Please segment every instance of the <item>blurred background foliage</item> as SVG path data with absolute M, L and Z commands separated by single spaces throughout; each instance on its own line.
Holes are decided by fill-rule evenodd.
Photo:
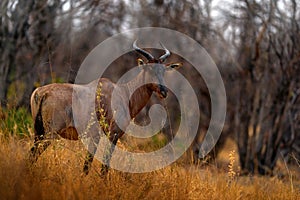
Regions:
M 186 34 L 201 44 L 209 53 L 221 71 L 226 88 L 228 102 L 227 117 L 223 133 L 216 148 L 210 155 L 212 159 L 216 156 L 227 138 L 233 138 L 237 143 L 241 168 L 246 173 L 254 173 L 267 174 L 272 172 L 279 157 L 291 162 L 291 155 L 299 163 L 300 147 L 300 80 L 300 2 L 295 0 L 188 0 L 182 1 L 170 0 L 1 0 L 0 17 L 0 76 L 1 128 L 16 134 L 27 134 L 33 123 L 28 112 L 30 95 L 36 87 L 55 82 L 66 82 L 73 83 L 78 69 L 85 56 L 99 43 L 114 34 L 133 28 L 150 26 L 170 28 Z M 200 75 L 186 62 L 185 69 L 180 71 L 188 78 L 197 93 L 202 113 L 198 137 L 191 149 L 197 157 L 198 147 L 210 121 L 210 98 L 206 87 Z M 119 67 L 110 73 L 112 80 L 134 65 L 137 55 L 129 54 L 117 60 L 113 64 Z M 170 141 L 178 123 L 178 102 L 169 100 L 167 104 L 172 123 L 163 131 Z M 16 121 L 21 126 L 16 126 Z

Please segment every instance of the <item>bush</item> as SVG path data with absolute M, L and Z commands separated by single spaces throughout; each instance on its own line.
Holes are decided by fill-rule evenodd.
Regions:
M 21 137 L 28 136 L 30 135 L 30 131 L 33 130 L 33 121 L 31 116 L 30 113 L 27 108 L 22 107 L 18 108 L 1 108 L 0 106 L 0 120 L 1 118 L 0 125 L 0 130 L 3 134 L 8 136 L 9 135 L 19 136 Z

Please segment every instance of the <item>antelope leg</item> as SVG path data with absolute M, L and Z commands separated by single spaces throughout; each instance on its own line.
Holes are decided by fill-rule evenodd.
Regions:
M 107 173 L 110 165 L 110 161 L 113 153 L 115 149 L 115 147 L 119 138 L 123 135 L 123 132 L 119 132 L 120 130 L 116 131 L 113 131 L 113 134 L 109 136 L 110 144 L 107 146 L 106 146 L 104 154 L 103 163 L 101 169 L 101 174 L 104 175 Z
M 30 154 L 29 159 L 32 164 L 36 162 L 38 158 L 47 148 L 51 143 L 51 141 L 45 141 L 43 135 L 38 135 L 40 136 L 36 136 L 35 139 L 34 144 L 30 151 Z
M 84 164 L 83 171 L 86 175 L 89 173 L 89 168 L 90 170 L 91 166 L 92 163 L 97 150 L 97 147 L 100 139 L 98 136 L 96 137 L 91 138 L 93 139 L 88 145 L 88 150 Z

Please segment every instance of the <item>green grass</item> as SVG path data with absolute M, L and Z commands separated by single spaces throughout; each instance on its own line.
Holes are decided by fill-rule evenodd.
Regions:
M 1 117 L 0 124 L 0 129 L 2 130 L 3 134 L 7 136 L 10 135 L 24 137 L 29 136 L 31 130 L 33 130 L 33 121 L 30 113 L 27 108 L 21 107 L 17 109 L 15 108 L 9 108 L 11 109 L 5 108 L 0 108 L 0 119 Z

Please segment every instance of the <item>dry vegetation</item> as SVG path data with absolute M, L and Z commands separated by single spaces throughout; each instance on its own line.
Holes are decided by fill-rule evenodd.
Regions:
M 0 200 L 5 199 L 228 199 L 300 199 L 300 66 L 300 1 L 292 0 L 261 1 L 253 0 L 220 1 L 215 9 L 211 0 L 191 0 L 187 1 L 169 0 L 155 0 L 151 1 L 137 0 L 101 0 L 51 0 L 29 0 L 25 1 L 13 0 L 1 0 L 0 13 L 0 193 Z M 53 82 L 74 82 L 78 68 L 87 54 L 100 42 L 117 33 L 135 27 L 164 27 L 187 34 L 202 45 L 212 57 L 222 73 L 228 99 L 227 119 L 219 144 L 220 152 L 216 150 L 213 154 L 218 156 L 216 161 L 206 166 L 194 166 L 190 160 L 191 156 L 186 155 L 174 164 L 158 171 L 142 174 L 132 174 L 111 170 L 105 178 L 99 176 L 100 162 L 94 161 L 92 170 L 87 177 L 82 174 L 85 151 L 81 143 L 63 140 L 55 141 L 42 155 L 36 164 L 30 166 L 27 162 L 27 154 L 34 140 L 27 135 L 32 135 L 33 122 L 27 109 L 31 93 L 35 87 Z M 202 117 L 200 127 L 206 127 L 210 120 L 210 98 L 205 85 L 199 84 L 200 74 L 196 75 L 187 62 L 183 71 L 195 90 L 199 92 L 199 100 Z M 129 54 L 114 62 L 107 74 L 113 74 L 115 80 L 134 65 L 136 59 L 134 54 Z M 149 151 L 160 148 L 166 141 L 160 140 L 139 147 L 139 151 Z M 244 171 L 258 174 L 259 169 L 261 174 L 275 173 L 273 177 L 256 175 L 252 176 L 242 175 Z M 174 118 L 170 122 L 176 122 L 176 107 L 170 99 L 167 103 L 174 112 Z M 277 158 L 278 154 L 291 162 L 296 165 L 288 164 Z M 224 149 L 220 143 L 229 137 L 237 140 L 226 142 Z M 214 9 L 219 10 L 219 18 L 212 17 Z M 189 52 L 194 53 L 194 48 L 184 48 Z M 16 112 L 13 107 L 22 108 Z M 197 137 L 202 137 L 200 129 Z M 268 167 L 269 171 L 261 170 Z
M 234 147 L 233 142 L 227 143 L 226 148 L 220 154 L 217 163 L 210 166 L 200 167 L 184 164 L 186 159 L 182 158 L 176 163 L 163 169 L 149 173 L 139 174 L 133 174 L 110 170 L 106 177 L 100 177 L 97 172 L 100 168 L 100 162 L 94 162 L 92 170 L 88 176 L 82 175 L 83 158 L 85 154 L 83 147 L 79 142 L 75 142 L 64 140 L 55 141 L 40 158 L 37 163 L 33 165 L 29 165 L 26 160 L 27 154 L 32 142 L 31 138 L 26 138 L 22 139 L 6 135 L 0 131 L 1 135 L 0 156 L 0 193 L 1 199 L 300 199 L 300 191 L 299 168 L 286 170 L 283 166 L 278 168 L 284 176 L 279 179 L 278 177 L 240 176 L 236 161 L 236 154 L 232 151 Z

